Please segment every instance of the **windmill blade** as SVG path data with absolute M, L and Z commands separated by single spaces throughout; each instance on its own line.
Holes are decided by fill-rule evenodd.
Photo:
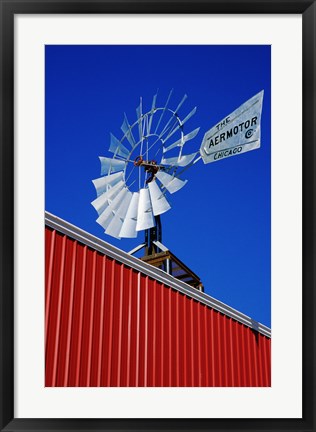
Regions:
M 184 102 L 187 98 L 187 97 L 186 93 L 177 107 L 174 112 L 176 119 L 174 123 L 171 128 L 171 132 L 176 126 L 179 126 L 180 128 L 180 123 L 178 119 L 178 115 L 177 113 L 180 108 Z M 160 136 L 160 138 L 167 133 L 170 128 L 170 124 L 174 119 L 172 116 L 164 127 L 162 131 L 159 136 Z
M 120 205 L 117 210 L 113 212 L 114 214 L 111 221 L 106 230 L 105 233 L 111 236 L 116 238 L 120 238 L 119 233 L 120 235 L 121 228 L 123 224 L 124 220 L 125 217 L 130 204 L 131 199 L 133 194 L 132 193 L 128 191 Z
M 149 115 L 148 120 L 147 135 L 151 134 L 150 133 L 151 128 L 153 119 L 153 115 L 155 111 L 156 106 L 157 94 L 155 94 L 153 98 L 153 100 L 150 114 Z
M 140 193 L 138 207 L 138 213 L 136 227 L 136 231 L 144 230 L 147 229 L 152 228 L 155 224 L 149 192 L 149 189 L 142 188 L 141 190 L 140 188 Z
M 157 124 L 155 129 L 154 134 L 156 134 L 162 119 L 169 103 L 171 96 L 173 92 L 173 89 L 172 89 L 169 94 L 165 105 L 163 109 Z
M 174 129 L 171 130 L 167 136 L 163 141 L 164 144 L 180 127 L 184 127 L 183 126 L 195 113 L 197 109 L 197 107 L 195 107 L 185 118 L 182 122 L 181 120 L 181 124 L 177 125 Z
M 135 192 L 132 197 L 123 223 L 119 234 L 119 237 L 129 238 L 133 238 L 137 237 L 136 225 L 137 221 L 138 206 L 139 200 L 139 193 Z
M 123 180 L 123 175 L 124 175 L 123 171 L 116 173 L 93 180 L 92 181 L 95 187 L 98 196 L 103 193 L 107 191 L 108 187 L 109 186 L 113 186 L 121 180 Z
M 164 153 L 178 146 L 182 146 L 188 141 L 194 138 L 198 133 L 200 129 L 201 128 L 196 128 L 196 129 L 192 131 L 188 134 L 183 137 L 183 140 L 182 138 L 177 141 L 169 146 L 163 148 L 163 153 Z
M 196 113 L 197 107 L 194 107 L 192 111 L 186 116 L 182 122 L 182 126 L 183 125 Z
M 171 193 L 174 193 L 182 188 L 187 182 L 187 180 L 184 181 L 177 178 L 171 175 L 161 171 L 158 171 L 155 175 L 166 189 Z
M 122 123 L 121 129 L 123 132 L 126 138 L 132 147 L 136 146 L 136 142 L 133 135 L 131 127 L 128 121 L 125 113 L 124 112 L 124 116 L 123 125 Z
M 170 133 L 174 130 L 175 127 L 180 127 L 180 123 L 177 117 L 176 118 L 172 117 L 171 117 L 160 133 L 159 136 L 160 140 L 161 138 L 163 143 L 164 141 L 162 138 L 165 134 Z M 174 123 L 171 125 L 172 121 Z
M 119 171 L 123 171 L 125 166 L 125 162 L 121 160 L 110 158 L 100 156 L 99 158 L 101 163 L 101 175 L 105 175 L 110 173 Z
M 185 134 L 184 141 L 186 142 L 194 138 L 195 138 L 195 137 L 198 133 L 200 129 L 200 127 L 199 127 L 195 129 L 186 135 Z
M 108 207 L 104 210 L 96 221 L 99 224 L 105 229 L 108 227 L 112 219 L 113 215 L 120 205 L 125 198 L 129 191 L 125 186 L 116 196 Z
M 178 112 L 178 111 L 184 102 L 187 98 L 187 94 L 185 94 L 179 104 L 175 110 L 176 115 Z
M 153 180 L 148 184 L 150 195 L 152 206 L 154 216 L 156 216 L 164 213 L 170 209 L 171 207 L 164 195 L 164 194 L 161 190 L 157 184 L 155 180 Z
M 166 158 L 162 158 L 161 162 L 159 163 L 162 165 L 175 166 L 184 167 L 190 164 L 194 159 L 197 153 L 195 151 L 195 153 L 187 155 L 177 156 L 179 157 Z
M 129 151 L 111 132 L 110 137 L 111 135 L 111 139 L 109 151 L 124 158 L 127 158 L 129 154 Z
M 136 108 L 136 112 L 138 121 L 139 139 L 139 141 L 143 141 L 143 127 L 142 110 L 142 98 L 140 98 L 140 105 Z
M 182 138 L 181 138 L 169 146 L 167 147 L 163 147 L 163 153 L 165 153 L 170 150 L 178 146 L 180 146 L 184 145 L 184 139 L 186 137 L 184 137 Z
M 115 197 L 123 188 L 125 184 L 123 180 L 120 180 L 116 185 L 110 188 L 105 192 L 99 196 L 93 201 L 91 203 L 99 215 L 104 211 Z

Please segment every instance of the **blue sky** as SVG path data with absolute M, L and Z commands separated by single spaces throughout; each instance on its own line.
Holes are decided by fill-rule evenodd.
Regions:
M 117 240 L 105 234 L 103 228 L 95 222 L 97 213 L 90 203 L 97 196 L 91 180 L 100 177 L 99 156 L 113 156 L 108 150 L 111 132 L 120 139 L 124 111 L 131 123 L 136 120 L 136 109 L 142 96 L 144 108 L 150 111 L 153 95 L 158 91 L 157 105 L 163 106 L 170 90 L 174 89 L 169 107 L 175 108 L 185 93 L 189 96 L 178 113 L 183 117 L 197 105 L 197 112 L 188 122 L 185 134 L 200 126 L 199 134 L 186 144 L 186 154 L 199 150 L 205 132 L 255 94 L 264 89 L 264 95 L 261 125 L 261 148 L 247 153 L 208 164 L 199 161 L 182 176 L 189 181 L 180 191 L 167 197 L 173 209 L 162 215 L 163 243 L 201 278 L 207 293 L 270 327 L 271 227 L 270 219 L 271 205 L 270 192 L 271 180 L 270 159 L 271 151 L 270 130 L 271 126 L 270 97 L 270 46 L 183 46 L 46 46 L 45 61 L 45 95 L 46 125 L 45 132 L 46 164 L 45 168 L 46 210 L 128 252 L 143 241 L 144 233 L 140 232 L 137 238 Z

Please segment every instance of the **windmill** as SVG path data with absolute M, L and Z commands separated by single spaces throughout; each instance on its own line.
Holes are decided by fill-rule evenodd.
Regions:
M 184 187 L 187 181 L 180 177 L 190 167 L 201 159 L 208 163 L 249 151 L 260 147 L 260 121 L 262 105 L 263 91 L 253 97 L 208 131 L 205 134 L 199 150 L 188 153 L 184 152 L 185 144 L 197 137 L 200 128 L 188 129 L 189 121 L 196 112 L 196 106 L 181 116 L 182 107 L 187 98 L 186 93 L 176 105 L 171 103 L 173 91 L 171 90 L 164 104 L 159 105 L 155 93 L 149 110 L 144 110 L 142 97 L 136 111 L 136 120 L 130 124 L 125 113 L 119 138 L 111 134 L 109 150 L 113 157 L 100 156 L 101 168 L 101 177 L 93 180 L 98 197 L 91 203 L 98 214 L 97 223 L 102 226 L 106 234 L 118 238 L 135 238 L 140 231 L 145 231 L 145 242 L 134 248 L 130 253 L 135 253 L 145 247 L 145 255 L 142 259 L 171 273 L 180 272 L 177 276 L 194 286 L 203 289 L 200 279 L 166 248 L 162 242 L 162 234 L 161 215 L 171 209 L 168 195 L 175 193 Z

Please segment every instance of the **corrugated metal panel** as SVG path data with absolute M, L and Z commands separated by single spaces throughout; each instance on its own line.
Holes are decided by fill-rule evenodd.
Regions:
M 51 228 L 46 226 L 46 302 L 45 306 L 46 350 L 46 386 L 196 386 L 270 386 L 271 381 L 270 348 L 270 338 L 195 299 L 92 248 Z
M 271 338 L 271 330 L 267 327 L 224 303 L 210 296 L 191 287 L 187 284 L 177 279 L 163 271 L 150 265 L 111 245 L 67 222 L 55 216 L 50 213 L 46 212 L 45 217 L 46 225 L 84 244 L 89 247 L 130 267 L 170 287 L 175 289 L 192 298 L 224 314 Z

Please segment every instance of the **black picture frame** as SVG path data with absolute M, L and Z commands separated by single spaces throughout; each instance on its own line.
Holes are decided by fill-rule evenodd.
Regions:
M 1 136 L 0 149 L 0 200 L 0 269 L 1 285 L 0 298 L 1 302 L 0 319 L 0 425 L 2 431 L 35 430 L 47 431 L 122 430 L 223 430 L 316 431 L 315 414 L 316 410 L 315 391 L 315 371 L 316 367 L 315 350 L 315 308 L 316 304 L 314 296 L 315 282 L 315 181 L 315 143 L 316 131 L 315 127 L 316 43 L 316 8 L 315 1 L 281 0 L 206 0 L 202 1 L 186 0 L 161 1 L 155 0 L 138 1 L 132 0 L 104 0 L 62 1 L 0 0 L 0 25 L 1 33 L 0 78 L 1 82 L 0 127 Z M 303 384 L 303 419 L 108 419 L 23 419 L 14 417 L 14 18 L 15 14 L 57 14 L 119 13 L 200 14 L 237 14 L 241 13 L 254 14 L 302 14 L 303 26 L 303 211 Z

